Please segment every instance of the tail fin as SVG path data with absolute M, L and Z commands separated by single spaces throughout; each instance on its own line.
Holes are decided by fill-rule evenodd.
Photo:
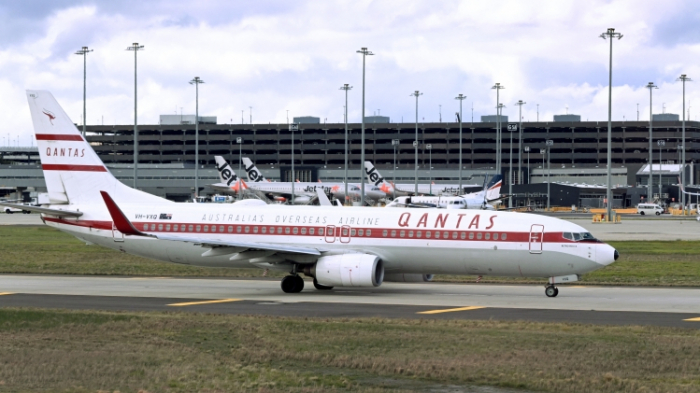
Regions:
M 163 201 L 163 199 L 128 187 L 117 180 L 108 170 L 104 164 L 84 138 L 50 92 L 37 90 L 27 90 L 27 96 L 46 183 L 51 204 L 103 203 L 100 191 L 106 191 L 120 199 L 124 196 Z
M 498 174 L 493 176 L 493 177 L 489 182 L 486 187 L 486 197 L 488 200 L 497 199 L 500 197 L 500 189 L 502 185 L 503 176 Z
M 394 188 L 390 183 L 385 181 L 385 180 L 370 161 L 365 161 L 364 165 L 366 174 L 369 182 L 374 185 L 379 187 L 382 191 L 388 194 L 392 193 Z
M 219 177 L 221 182 L 226 184 L 230 186 L 234 182 L 238 181 L 238 177 L 229 164 L 222 156 L 215 156 L 216 168 L 219 173 Z
M 246 171 L 247 177 L 250 182 L 260 182 L 267 181 L 259 170 L 249 158 L 243 157 L 242 159 L 245 171 Z

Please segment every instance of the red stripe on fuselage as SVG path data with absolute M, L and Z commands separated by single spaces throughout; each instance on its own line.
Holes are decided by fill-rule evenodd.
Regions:
M 52 134 L 36 134 L 36 139 L 39 140 L 65 141 L 84 141 L 84 139 L 79 135 Z
M 71 171 L 94 172 L 107 172 L 106 166 L 98 165 L 83 165 L 61 164 L 42 164 L 42 169 L 52 171 Z
M 299 237 L 329 237 L 335 239 L 343 238 L 358 239 L 385 239 L 433 241 L 488 242 L 493 244 L 502 243 L 529 243 L 531 234 L 527 232 L 513 232 L 476 230 L 412 229 L 349 227 L 355 231 L 355 235 L 342 233 L 342 226 L 335 226 L 334 235 L 326 235 L 327 226 L 286 226 L 264 225 L 181 223 L 147 222 L 133 222 L 135 229 L 148 233 L 174 233 L 204 235 L 239 235 Z M 107 230 L 112 230 L 112 221 L 68 220 L 58 218 L 44 217 L 45 220 L 61 224 Z M 542 243 L 566 243 L 571 244 L 582 243 L 563 238 L 563 232 L 545 233 Z M 319 234 L 319 230 L 323 230 L 323 234 Z M 426 235 L 430 231 L 430 238 Z M 149 225 L 147 230 L 144 225 Z M 214 231 L 210 230 L 215 227 Z

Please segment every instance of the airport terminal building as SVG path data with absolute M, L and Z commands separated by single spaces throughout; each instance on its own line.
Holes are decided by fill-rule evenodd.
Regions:
M 218 124 L 215 117 L 199 117 L 199 136 L 200 194 L 214 193 L 205 185 L 219 181 L 214 165 L 214 155 L 223 155 L 238 173 L 240 156 L 251 158 L 268 179 L 287 181 L 295 179 L 302 181 L 341 181 L 344 174 L 345 124 L 322 123 L 315 117 L 298 118 L 298 131 L 291 133 L 287 124 Z M 559 116 L 554 122 L 522 122 L 521 171 L 518 171 L 518 130 L 509 131 L 507 117 L 501 116 L 501 163 L 505 194 L 509 178 L 514 185 L 553 182 L 592 186 L 606 183 L 607 143 L 607 121 L 582 121 L 575 115 Z M 138 125 L 139 188 L 177 201 L 193 194 L 195 155 L 195 116 L 165 115 L 157 125 Z M 415 123 L 392 123 L 387 116 L 366 117 L 365 132 L 365 159 L 373 162 L 385 179 L 400 182 L 414 182 Z M 457 183 L 459 175 L 460 128 L 458 122 L 418 123 L 419 182 Z M 639 174 L 649 160 L 649 125 L 647 121 L 627 121 L 612 123 L 612 183 L 618 188 L 631 188 L 647 184 L 644 174 Z M 496 172 L 497 132 L 493 116 L 484 116 L 483 122 L 462 122 L 462 160 L 464 184 L 481 185 L 485 176 Z M 114 174 L 127 185 L 133 185 L 134 125 L 87 125 L 87 140 Z M 3 147 L 0 165 L 0 189 L 31 187 L 41 191 L 43 182 L 36 149 Z M 682 124 L 675 115 L 656 115 L 653 127 L 653 161 L 658 165 L 660 159 L 665 164 L 679 164 Z M 700 159 L 700 122 L 689 121 L 685 124 L 686 150 L 686 175 L 689 183 L 694 184 L 698 174 L 694 163 Z M 360 182 L 361 124 L 352 122 L 348 127 L 348 156 L 350 181 Z M 663 194 L 674 195 L 673 176 L 662 180 Z M 295 175 L 290 174 L 292 139 L 294 143 Z M 513 142 L 511 172 L 510 167 L 511 135 Z M 659 147 L 659 139 L 666 143 Z

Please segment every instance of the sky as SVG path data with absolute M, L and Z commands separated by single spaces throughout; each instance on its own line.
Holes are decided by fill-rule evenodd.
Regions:
M 25 89 L 50 90 L 75 123 L 82 124 L 83 84 L 83 57 L 74 53 L 84 46 L 94 50 L 87 55 L 87 124 L 134 124 L 134 52 L 125 50 L 135 42 L 145 46 L 138 54 L 138 124 L 158 124 L 160 114 L 195 114 L 195 87 L 187 82 L 197 75 L 204 81 L 199 90 L 200 116 L 218 116 L 218 123 L 250 123 L 252 110 L 252 123 L 287 123 L 287 116 L 316 116 L 329 123 L 343 123 L 345 96 L 340 87 L 347 83 L 353 87 L 348 94 L 348 121 L 361 121 L 363 56 L 356 51 L 365 46 L 375 55 L 366 57 L 365 114 L 389 116 L 392 122 L 415 122 L 417 100 L 410 94 L 419 90 L 418 119 L 422 122 L 454 122 L 459 106 L 456 96 L 464 93 L 463 120 L 479 121 L 481 115 L 495 114 L 496 91 L 491 88 L 496 82 L 504 86 L 499 97 L 511 122 L 518 119 L 518 100 L 523 100 L 523 121 L 551 121 L 554 114 L 574 113 L 589 121 L 607 121 L 610 43 L 598 36 L 612 26 L 624 37 L 613 41 L 612 120 L 637 120 L 649 120 L 649 81 L 660 87 L 653 91 L 653 113 L 682 113 L 682 95 L 681 73 L 699 81 L 686 83 L 686 111 L 694 121 L 700 114 L 700 8 L 695 1 L 604 0 L 390 1 L 306 1 L 236 0 L 165 1 L 27 0 L 0 2 L 0 95 L 3 99 L 0 143 L 24 146 L 32 144 L 33 133 Z

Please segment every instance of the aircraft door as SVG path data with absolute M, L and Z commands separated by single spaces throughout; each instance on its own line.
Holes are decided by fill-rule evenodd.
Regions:
M 337 228 L 333 225 L 329 225 L 326 227 L 325 234 L 325 241 L 328 243 L 334 243 L 336 239 L 336 231 L 339 231 L 339 228 Z
M 349 243 L 351 239 L 351 227 L 347 225 L 343 225 L 340 229 L 339 227 L 340 234 L 339 235 L 339 239 L 341 243 Z
M 544 234 L 544 225 L 534 224 L 531 227 L 529 238 L 529 250 L 531 254 L 542 254 L 542 246 Z
M 112 232 L 113 240 L 116 242 L 124 242 L 124 234 L 119 231 L 116 227 L 114 223 L 112 223 Z

